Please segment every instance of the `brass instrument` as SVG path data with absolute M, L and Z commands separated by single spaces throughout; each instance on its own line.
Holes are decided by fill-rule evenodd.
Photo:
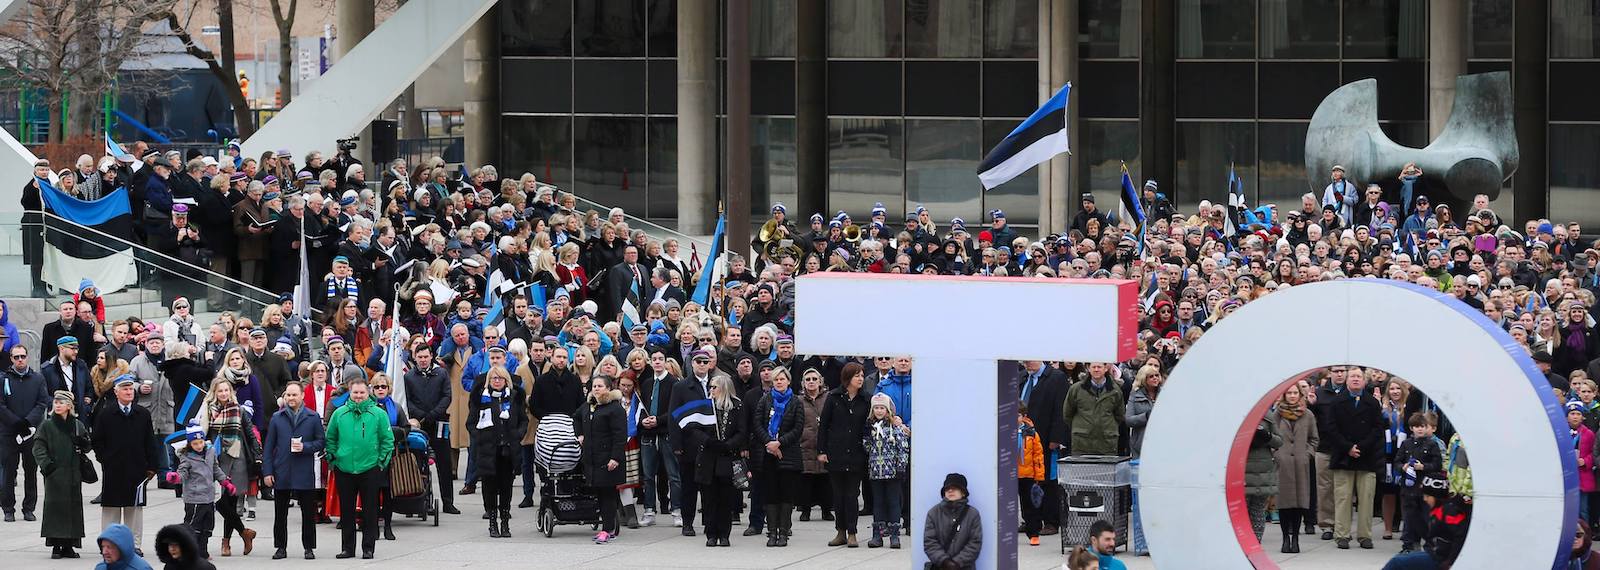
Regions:
M 853 223 L 844 227 L 842 233 L 846 242 L 854 243 L 859 242 L 862 238 L 862 232 L 861 227 Z
M 769 219 L 760 229 L 758 235 L 758 241 L 764 243 L 774 242 L 780 239 L 787 237 L 787 232 L 786 227 L 778 223 L 777 219 Z
M 781 259 L 784 255 L 790 255 L 798 259 L 802 255 L 803 251 L 789 239 L 781 239 L 770 241 L 765 243 L 762 252 L 766 259 L 774 263 Z

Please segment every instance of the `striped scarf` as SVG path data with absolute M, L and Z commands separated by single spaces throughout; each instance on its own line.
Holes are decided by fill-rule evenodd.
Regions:
M 212 402 L 209 407 L 211 433 L 216 434 L 219 450 L 233 457 L 241 457 L 237 444 L 242 436 L 242 418 L 238 404 L 233 402 L 224 403 Z
M 328 298 L 333 299 L 337 299 L 347 297 L 359 297 L 358 284 L 355 278 L 351 277 L 344 278 L 334 277 L 329 277 L 326 282 L 326 287 Z

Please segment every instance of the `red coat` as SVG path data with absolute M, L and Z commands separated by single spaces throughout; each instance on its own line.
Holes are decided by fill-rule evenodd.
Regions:
M 589 283 L 589 278 L 583 267 L 576 265 L 569 267 L 558 264 L 556 268 L 556 274 L 560 285 L 564 286 L 575 282 L 579 284 L 569 293 L 570 303 L 575 306 L 587 299 L 587 287 Z
M 1582 465 L 1578 470 L 1580 486 L 1580 491 L 1587 493 L 1596 491 L 1594 446 L 1595 442 L 1595 434 L 1587 426 L 1580 424 L 1577 429 L 1578 435 L 1576 445 L 1577 458 L 1581 460 Z

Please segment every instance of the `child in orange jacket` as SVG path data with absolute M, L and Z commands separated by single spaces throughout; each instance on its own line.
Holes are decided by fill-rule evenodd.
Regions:
M 1023 529 L 1029 538 L 1030 545 L 1036 546 L 1040 545 L 1039 533 L 1041 522 L 1041 506 L 1043 502 L 1043 489 L 1038 484 L 1045 479 L 1045 470 L 1042 444 L 1034 425 L 1028 414 L 1026 403 L 1019 403 L 1017 429 L 1018 463 L 1017 496 L 1021 507 L 1023 522 Z

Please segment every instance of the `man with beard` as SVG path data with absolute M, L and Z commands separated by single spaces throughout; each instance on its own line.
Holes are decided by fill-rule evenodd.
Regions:
M 420 344 L 411 352 L 415 366 L 405 374 L 406 401 L 407 413 L 413 426 L 426 433 L 435 458 L 436 476 L 444 513 L 461 514 L 454 504 L 454 491 L 453 487 L 454 467 L 450 453 L 451 447 L 447 432 L 440 427 L 448 424 L 452 396 L 448 372 L 434 362 L 434 350 L 426 344 Z

